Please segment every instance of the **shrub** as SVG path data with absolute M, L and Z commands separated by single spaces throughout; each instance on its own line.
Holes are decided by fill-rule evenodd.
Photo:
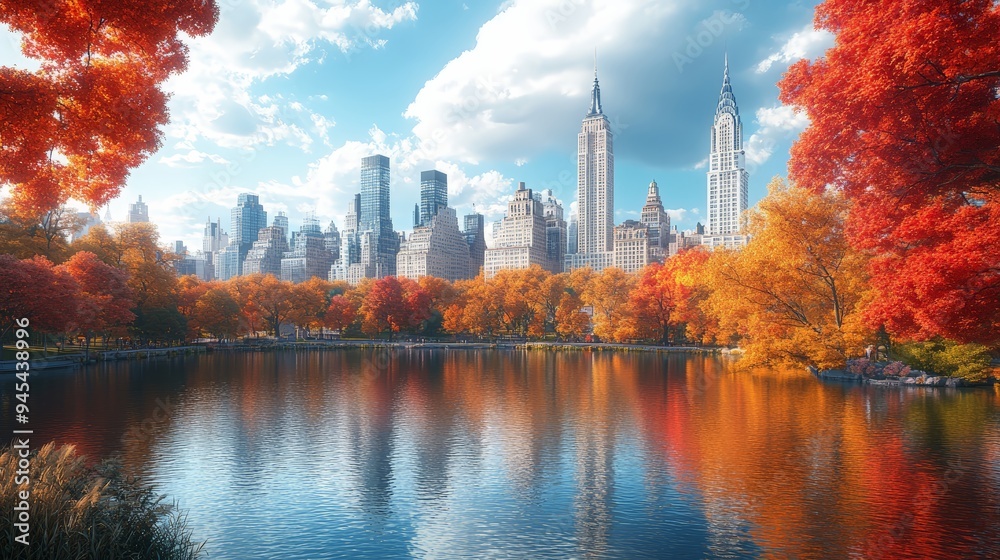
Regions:
M 165 559 L 196 559 L 203 546 L 192 543 L 186 520 L 173 506 L 162 503 L 163 498 L 138 479 L 124 474 L 117 461 L 106 461 L 90 468 L 70 444 L 58 447 L 49 442 L 31 456 L 30 543 L 28 547 L 14 541 L 15 533 L 12 526 L 0 536 L 0 550 L 14 552 L 13 558 L 57 560 L 82 558 Z M 0 508 L 9 513 L 13 510 L 16 493 L 23 488 L 14 484 L 14 476 L 3 476 L 0 480 Z M 18 454 L 12 449 L 7 449 L 0 456 L 0 472 L 13 473 L 17 470 Z
M 910 367 L 899 361 L 894 361 L 885 365 L 882 372 L 885 376 L 898 377 L 906 377 L 911 371 Z
M 988 349 L 984 346 L 976 344 L 960 344 L 952 341 L 942 340 L 935 340 L 927 342 L 917 342 L 898 345 L 895 349 L 895 353 L 906 363 L 913 367 L 939 375 L 944 375 L 954 377 L 960 377 L 972 382 L 981 382 L 987 380 L 991 359 Z
M 847 361 L 847 368 L 849 372 L 853 374 L 871 376 L 879 372 L 876 364 L 867 358 L 860 358 Z

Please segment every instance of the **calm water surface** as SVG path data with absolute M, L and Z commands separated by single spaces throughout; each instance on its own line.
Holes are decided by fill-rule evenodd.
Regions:
M 45 373 L 32 377 L 34 441 L 72 442 L 92 458 L 118 455 L 188 512 L 190 524 L 212 558 L 435 558 L 882 557 L 1000 557 L 1000 396 L 993 390 L 892 389 L 823 383 L 797 372 L 731 372 L 726 361 L 713 357 L 674 355 L 397 350 L 205 355 L 197 358 L 111 364 L 74 373 Z M 12 404 L 8 377 L 4 380 L 0 412 L 7 437 Z

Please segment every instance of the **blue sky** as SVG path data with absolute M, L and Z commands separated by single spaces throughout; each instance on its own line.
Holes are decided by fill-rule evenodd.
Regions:
M 728 51 L 733 85 L 742 116 L 750 173 L 750 203 L 760 200 L 771 177 L 785 174 L 789 146 L 808 121 L 778 103 L 775 83 L 792 61 L 820 56 L 833 38 L 812 28 L 814 2 L 763 2 L 759 0 L 535 0 L 531 1 L 220 0 L 220 22 L 211 37 L 192 39 L 189 70 L 169 81 L 171 119 L 161 150 L 133 172 L 127 186 L 109 208 L 114 219 L 124 219 L 128 204 L 142 194 L 165 243 L 178 239 L 198 249 L 204 221 L 220 217 L 229 231 L 229 211 L 240 192 L 258 192 L 270 218 L 283 209 L 296 230 L 307 213 L 341 225 L 351 196 L 357 191 L 361 156 L 379 152 L 392 158 L 392 217 L 397 230 L 410 230 L 421 170 L 436 168 L 448 173 L 450 203 L 462 215 L 475 207 L 493 221 L 500 219 L 518 180 L 533 188 L 552 188 L 568 209 L 576 197 L 575 138 L 588 107 L 596 46 L 603 103 L 615 133 L 615 205 L 618 222 L 638 215 L 649 181 L 655 178 L 675 224 L 686 230 L 703 219 L 708 134 L 721 84 L 724 52 Z M 23 65 L 16 36 L 4 31 L 0 39 L 0 65 Z

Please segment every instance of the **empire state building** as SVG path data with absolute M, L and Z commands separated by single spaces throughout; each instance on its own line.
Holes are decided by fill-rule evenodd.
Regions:
M 614 168 L 613 137 L 608 119 L 602 109 L 600 88 L 595 64 L 590 110 L 583 120 L 578 140 L 578 229 L 577 254 L 566 255 L 566 270 L 589 267 L 597 271 L 614 264 L 613 245 L 614 209 Z

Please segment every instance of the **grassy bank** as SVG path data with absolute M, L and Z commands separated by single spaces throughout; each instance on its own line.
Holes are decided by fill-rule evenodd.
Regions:
M 10 514 L 19 500 L 17 492 L 30 488 L 29 546 L 15 541 L 17 533 L 12 527 L 0 535 L 0 550 L 6 551 L 4 558 L 51 560 L 95 558 L 192 560 L 199 557 L 202 545 L 193 543 L 183 514 L 139 480 L 124 473 L 118 463 L 109 460 L 92 467 L 69 445 L 58 447 L 49 442 L 30 457 L 30 486 L 17 486 L 13 475 L 18 469 L 18 454 L 10 448 L 0 454 L 0 472 L 11 475 L 0 478 L 0 508 Z

